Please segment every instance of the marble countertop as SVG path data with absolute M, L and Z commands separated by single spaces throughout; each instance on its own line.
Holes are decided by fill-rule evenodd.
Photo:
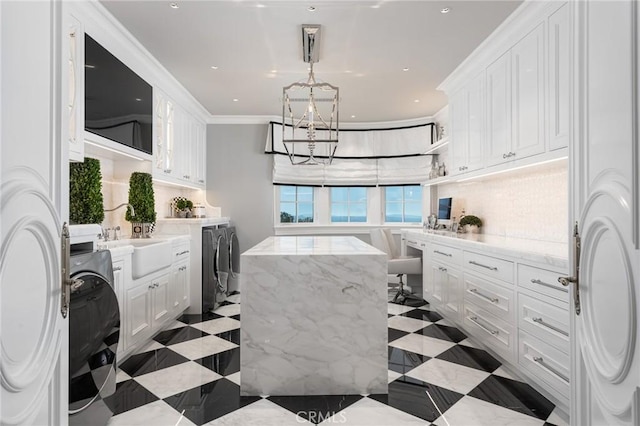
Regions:
M 155 221 L 158 223 L 169 224 L 182 224 L 203 226 L 225 224 L 230 222 L 230 217 L 206 217 L 204 218 L 159 218 Z
M 243 253 L 244 255 L 259 256 L 263 255 L 267 256 L 272 255 L 372 255 L 383 254 L 385 253 L 355 237 L 351 236 L 276 236 L 269 237 L 250 249 Z
M 525 260 L 552 265 L 564 269 L 568 269 L 568 261 L 569 247 L 567 243 L 552 242 L 508 237 L 484 234 L 460 234 L 444 231 L 427 231 L 420 229 L 404 229 L 408 236 L 414 236 L 418 238 L 428 238 L 430 241 L 459 246 L 465 248 L 479 250 L 484 253 L 493 253 L 501 255 L 505 255 Z

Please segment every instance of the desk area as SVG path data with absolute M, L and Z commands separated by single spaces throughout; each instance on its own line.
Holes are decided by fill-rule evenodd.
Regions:
M 388 393 L 387 348 L 387 257 L 385 253 L 352 236 L 288 236 L 284 237 L 269 237 L 241 255 L 242 272 L 241 395 L 312 395 L 375 394 Z

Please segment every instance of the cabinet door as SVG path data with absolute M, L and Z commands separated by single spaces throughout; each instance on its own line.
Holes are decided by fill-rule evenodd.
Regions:
M 432 301 L 430 301 L 431 305 L 437 308 L 441 307 L 445 303 L 446 289 L 446 277 L 444 273 L 447 269 L 442 265 L 436 262 L 431 262 L 431 268 L 430 275 L 432 287 Z
M 196 130 L 197 134 L 195 140 L 196 145 L 194 162 L 195 170 L 193 182 L 204 187 L 206 180 L 206 124 L 198 122 L 196 122 Z
M 467 160 L 466 155 L 469 135 L 468 128 L 468 104 L 467 91 L 463 88 L 457 92 L 451 97 L 450 106 L 449 106 L 451 130 L 450 153 L 450 160 L 452 164 L 449 168 L 451 174 L 460 174 L 465 172 L 466 165 Z
M 548 122 L 549 151 L 565 147 L 569 145 L 570 107 L 569 91 L 570 83 L 570 53 L 568 4 L 565 4 L 553 14 L 549 18 L 547 30 L 548 85 Z
M 189 268 L 189 261 L 185 262 L 182 262 L 174 267 L 172 274 L 171 287 L 171 308 L 173 315 L 181 312 L 188 307 L 188 300 Z
M 482 72 L 468 84 L 467 89 L 468 119 L 467 129 L 468 133 L 465 155 L 466 159 L 466 167 L 465 172 L 477 170 L 483 167 L 483 161 L 485 126 L 484 122 L 485 110 L 485 104 L 484 100 L 485 94 L 485 73 Z
M 169 275 L 167 274 L 159 278 L 153 280 L 152 285 L 153 289 L 152 306 L 153 317 L 152 322 L 152 327 L 155 332 L 169 316 L 172 305 L 169 282 Z
M 61 113 L 63 118 L 62 129 L 63 136 L 67 141 L 69 148 L 69 160 L 83 162 L 84 158 L 84 64 L 84 31 L 81 22 L 67 12 L 64 17 L 64 33 L 62 39 L 63 58 L 62 65 L 62 106 Z
M 455 268 L 445 267 L 443 273 L 443 280 L 445 283 L 446 295 L 444 309 L 450 318 L 460 322 L 462 321 L 463 286 L 462 274 L 461 271 Z
M 137 286 L 126 291 L 125 308 L 123 319 L 126 333 L 124 350 L 126 350 L 140 341 L 147 339 L 152 335 L 152 291 L 154 286 L 150 283 Z
M 485 162 L 487 166 L 503 163 L 511 160 L 506 156 L 510 152 L 511 142 L 511 93 L 510 70 L 510 52 L 506 52 L 497 60 L 488 67 L 486 71 L 487 116 L 486 125 L 487 123 Z
M 512 105 L 512 130 L 513 134 L 511 150 L 507 154 L 510 159 L 518 159 L 545 152 L 544 135 L 544 24 L 540 24 L 537 28 L 516 44 L 511 51 Z

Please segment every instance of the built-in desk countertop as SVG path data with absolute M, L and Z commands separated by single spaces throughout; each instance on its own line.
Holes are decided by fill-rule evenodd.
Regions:
M 353 236 L 283 236 L 268 238 L 242 254 L 240 275 L 242 292 L 241 317 L 241 394 L 246 395 L 330 395 L 388 393 L 387 350 L 387 255 Z

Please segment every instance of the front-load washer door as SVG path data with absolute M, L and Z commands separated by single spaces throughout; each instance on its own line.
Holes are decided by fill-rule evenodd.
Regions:
M 230 274 L 232 278 L 237 278 L 237 275 L 240 271 L 240 250 L 237 235 L 235 232 L 231 232 L 229 238 L 228 245 L 229 243 L 229 248 Z
M 103 276 L 90 272 L 81 272 L 71 277 L 83 281 L 81 286 L 71 292 L 69 318 L 69 414 L 72 415 L 86 408 L 97 399 L 103 399 L 115 392 L 115 366 L 120 324 L 120 314 L 116 295 L 111 285 Z
M 224 233 L 220 233 L 217 237 L 216 246 L 215 265 L 215 269 L 217 281 L 217 287 L 218 293 L 226 294 L 229 272 L 229 256 L 228 243 Z

